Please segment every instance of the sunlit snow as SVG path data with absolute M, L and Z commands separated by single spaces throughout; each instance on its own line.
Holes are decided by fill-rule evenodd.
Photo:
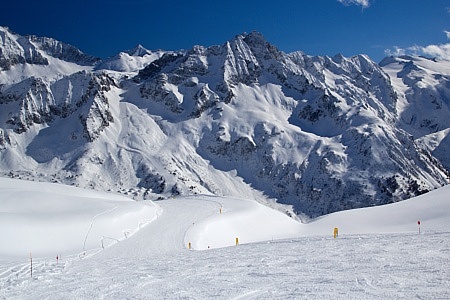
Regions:
M 182 197 L 161 201 L 135 201 L 110 193 L 103 193 L 58 185 L 0 178 L 0 226 L 2 241 L 0 248 L 0 298 L 9 299 L 181 299 L 383 299 L 411 298 L 444 299 L 450 297 L 449 242 L 450 215 L 448 211 L 450 187 L 445 187 L 422 196 L 390 205 L 339 212 L 302 224 L 277 211 L 264 206 L 252 200 L 224 197 L 198 196 Z M 333 231 L 336 226 L 339 231 L 338 237 L 333 239 Z M 33 259 L 33 275 L 31 271 L 30 254 Z M 113 237 L 105 244 L 106 237 Z

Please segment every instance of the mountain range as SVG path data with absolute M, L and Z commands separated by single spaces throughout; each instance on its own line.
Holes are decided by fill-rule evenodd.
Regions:
M 447 184 L 450 173 L 450 110 L 450 62 L 422 57 L 388 57 L 378 64 L 365 55 L 347 56 L 311 56 L 301 52 L 283 53 L 257 32 L 239 34 L 221 45 L 207 47 L 196 46 L 186 51 L 150 51 L 139 45 L 105 60 L 85 54 L 75 47 L 49 38 L 19 35 L 4 27 L 0 28 L 0 176 L 55 182 L 100 190 L 116 191 L 138 199 L 158 199 L 193 194 L 224 195 L 255 199 L 278 208 L 291 216 L 305 219 L 341 210 L 392 203 L 422 194 Z

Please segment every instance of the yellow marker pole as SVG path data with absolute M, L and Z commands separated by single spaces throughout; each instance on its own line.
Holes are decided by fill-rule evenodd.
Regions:
M 236 236 L 235 242 L 237 246 L 239 244 L 239 240 Z
M 191 243 L 189 241 L 188 246 L 189 251 L 191 248 Z
M 222 212 L 222 208 L 220 208 L 220 215 Z
M 334 228 L 334 238 L 338 237 L 338 228 Z

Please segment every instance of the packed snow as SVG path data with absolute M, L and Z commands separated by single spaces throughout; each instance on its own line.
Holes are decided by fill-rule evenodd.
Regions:
M 0 299 L 211 299 L 399 299 L 446 299 L 450 297 L 449 241 L 450 237 L 449 186 L 409 200 L 389 205 L 339 212 L 300 223 L 279 212 L 250 199 L 196 195 L 159 201 L 136 201 L 111 193 L 103 193 L 59 185 L 0 178 L 0 227 L 2 240 L 0 248 Z M 339 230 L 337 238 L 332 237 L 335 226 Z

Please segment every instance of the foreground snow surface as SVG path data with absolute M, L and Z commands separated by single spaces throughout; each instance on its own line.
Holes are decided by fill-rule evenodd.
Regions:
M 56 210 L 50 210 L 46 199 L 56 200 L 51 194 L 74 201 L 79 197 L 93 202 L 83 202 L 84 212 L 90 216 L 109 210 L 122 202 L 151 208 L 146 219 L 157 218 L 134 234 L 124 237 L 102 249 L 94 244 L 86 251 L 63 255 L 56 261 L 55 256 L 33 256 L 33 278 L 30 274 L 30 260 L 27 252 L 21 258 L 4 255 L 9 246 L 20 249 L 16 243 L 8 243 L 8 230 L 2 231 L 0 266 L 0 299 L 271 299 L 448 299 L 450 295 L 449 243 L 450 239 L 449 186 L 407 201 L 385 206 L 335 213 L 302 225 L 278 212 L 253 201 L 233 198 L 198 196 L 152 202 L 135 202 L 110 194 L 71 189 L 65 192 L 66 187 L 52 186 L 52 192 L 37 183 L 33 188 L 23 181 L 22 186 L 29 197 L 42 205 L 31 205 L 32 201 L 15 206 L 5 199 L 21 199 L 19 189 L 11 192 L 17 182 L 0 178 L 0 209 L 2 226 L 17 235 L 15 240 L 25 241 L 33 238 L 32 233 L 16 229 L 23 221 L 23 212 L 29 207 L 33 208 L 30 214 L 36 227 L 49 230 L 44 217 L 51 217 L 60 237 L 75 219 L 66 220 L 70 214 L 55 220 Z M 340 235 L 337 239 L 332 238 L 333 227 L 339 227 Z M 420 218 L 422 227 L 419 235 L 417 222 Z M 207 251 L 188 251 L 188 242 L 193 249 Z M 121 230 L 121 234 L 131 224 L 125 224 Z M 239 238 L 239 245 L 235 247 L 235 238 Z M 104 212 L 105 224 L 109 214 Z M 52 241 L 41 234 L 43 240 Z M 128 215 L 122 206 L 123 215 Z

